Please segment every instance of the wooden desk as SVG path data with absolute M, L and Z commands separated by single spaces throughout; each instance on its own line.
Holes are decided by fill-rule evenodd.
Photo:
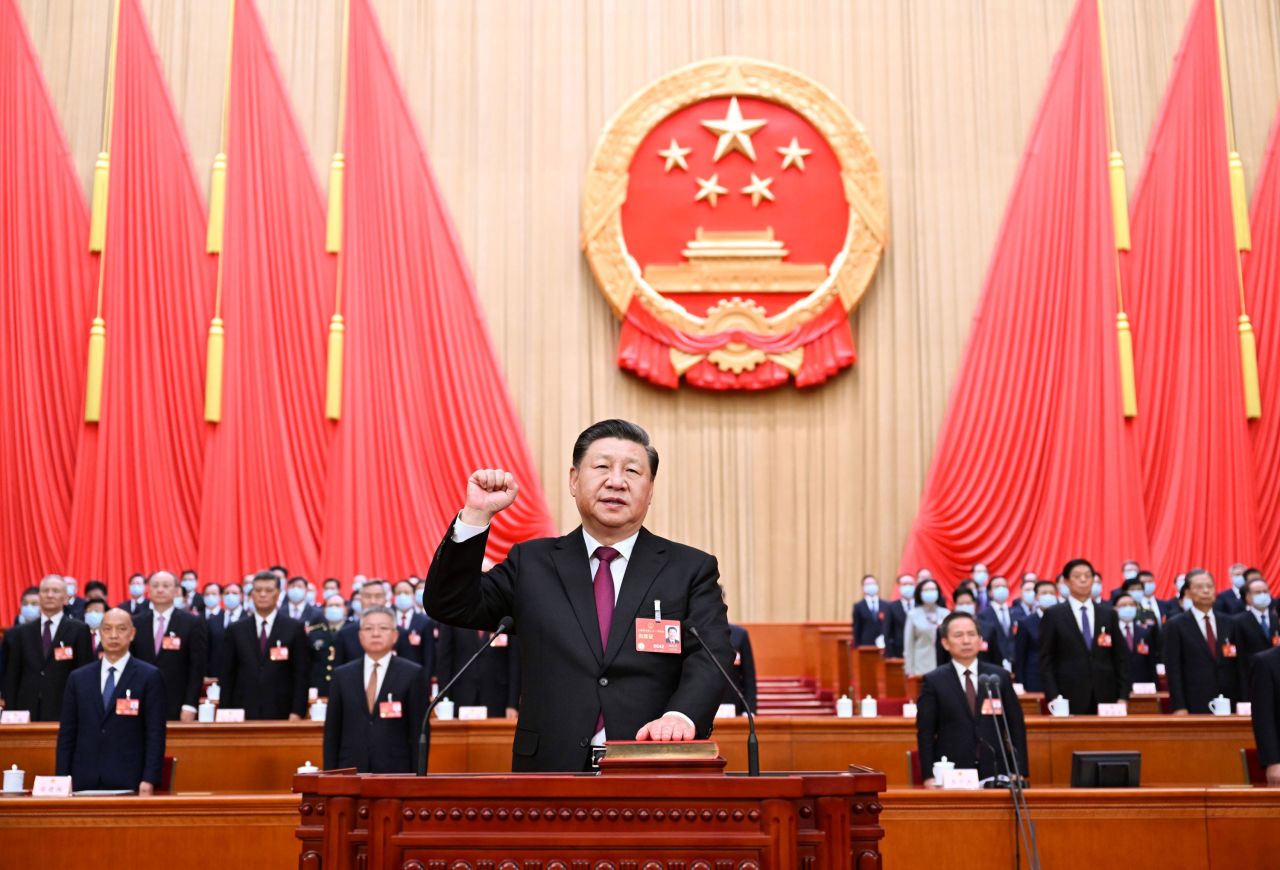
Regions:
M 1119 719 L 1030 717 L 1027 721 L 1031 776 L 1035 785 L 1069 785 L 1072 750 L 1140 750 L 1143 754 L 1142 781 L 1146 785 L 1173 784 L 1215 785 L 1242 782 L 1239 749 L 1254 746 L 1250 721 L 1242 717 L 1186 716 L 1133 716 Z M 257 722 L 240 724 L 170 724 L 166 752 L 178 758 L 174 785 L 179 791 L 252 792 L 287 791 L 296 768 L 307 761 L 322 764 L 322 728 L 319 723 Z M 899 718 L 839 719 L 832 717 L 759 718 L 758 723 L 762 769 L 776 771 L 844 770 L 850 764 L 862 764 L 885 772 L 890 787 L 910 785 L 905 754 L 916 746 L 914 721 Z M 431 772 L 509 772 L 513 723 L 503 720 L 439 722 L 433 728 Z M 0 768 L 16 762 L 30 777 L 55 772 L 56 724 L 0 726 Z M 714 737 L 733 772 L 746 769 L 746 720 L 740 718 L 716 722 Z
M 1041 861 L 1045 868 L 1088 868 L 1094 870 L 1169 870 L 1173 868 L 1227 869 L 1277 867 L 1274 833 L 1280 829 L 1280 789 L 1231 788 L 1103 789 L 1027 789 L 1031 818 L 1035 820 Z M 891 789 L 882 795 L 881 823 L 886 833 L 881 847 L 885 866 L 898 870 L 987 870 L 1012 866 L 1017 835 L 1010 793 L 994 791 L 954 792 Z M 938 847 L 946 848 L 946 860 L 940 863 Z M 1028 866 L 1024 852 L 1021 866 Z
M 166 870 L 179 866 L 185 870 L 236 868 L 285 868 L 297 866 L 299 850 L 295 832 L 298 821 L 299 796 L 287 793 L 266 795 L 183 795 L 151 797 L 77 797 L 69 799 L 0 798 L 0 865 L 15 868 L 54 868 L 92 867 L 96 870 Z

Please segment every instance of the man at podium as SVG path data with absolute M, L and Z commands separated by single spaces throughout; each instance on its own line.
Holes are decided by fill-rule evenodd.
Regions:
M 424 607 L 437 621 L 470 629 L 493 630 L 504 617 L 511 617 L 521 642 L 522 693 L 513 747 L 513 771 L 580 771 L 591 768 L 594 749 L 608 739 L 679 741 L 708 738 L 723 689 L 720 673 L 687 628 L 694 627 L 726 670 L 733 665 L 733 654 L 714 556 L 654 535 L 643 527 L 658 466 L 658 455 L 643 428 L 623 420 L 605 420 L 586 429 L 574 444 L 568 483 L 583 524 L 565 537 L 533 540 L 514 546 L 505 560 L 486 573 L 481 570 L 491 518 L 515 502 L 519 487 L 513 475 L 500 469 L 479 469 L 468 478 L 466 503 L 438 547 L 426 580 Z

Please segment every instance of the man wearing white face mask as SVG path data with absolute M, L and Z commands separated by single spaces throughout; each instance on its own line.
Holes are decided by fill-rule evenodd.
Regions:
M 1229 573 L 1230 586 L 1218 594 L 1213 603 L 1213 610 L 1218 613 L 1230 615 L 1243 613 L 1246 608 L 1243 592 L 1246 582 L 1246 566 L 1238 562 L 1230 566 Z
M 1034 612 L 1036 608 L 1036 598 L 1035 589 L 1037 580 L 1033 574 L 1025 574 L 1020 589 L 1020 596 L 1010 605 L 1014 623 Z
M 1120 621 L 1121 631 L 1125 639 L 1125 650 L 1130 680 L 1134 683 L 1155 683 L 1157 679 L 1156 665 L 1157 659 L 1154 634 L 1151 628 L 1138 622 L 1139 611 L 1136 600 L 1131 593 L 1124 592 L 1116 599 L 1116 611 Z
M 897 599 L 885 603 L 885 657 L 890 658 L 902 658 L 904 654 L 904 637 L 907 618 L 914 604 L 915 578 L 911 575 L 907 574 L 899 577 L 897 581 Z
M 118 606 L 136 619 L 139 615 L 150 610 L 150 603 L 146 598 L 147 583 L 146 576 L 141 573 L 135 573 L 130 576 L 128 585 L 129 599 Z
M 971 576 L 973 580 L 975 589 L 975 603 L 978 611 L 984 610 L 989 605 L 989 595 L 987 588 L 990 577 L 986 564 L 977 563 L 973 566 Z
M 883 634 L 886 615 L 879 598 L 879 585 L 874 575 L 865 575 L 862 580 L 862 599 L 854 604 L 852 616 L 852 638 L 855 646 L 884 646 Z
M 222 595 L 221 609 L 206 620 L 209 638 L 209 675 L 222 679 L 224 672 L 224 661 L 226 633 L 230 626 L 245 616 L 244 601 L 240 587 L 229 583 Z M 216 588 L 218 584 L 210 584 Z
M 998 576 L 990 581 L 989 595 L 990 602 L 987 608 L 979 612 L 977 620 L 983 637 L 990 642 L 994 640 L 998 654 L 996 665 L 1011 667 L 1015 656 L 1013 632 L 1014 618 L 1009 602 L 1009 586 L 1006 578 Z
M 322 608 L 306 603 L 307 583 L 305 577 L 295 576 L 288 580 L 286 595 L 287 602 L 285 611 L 288 616 L 307 625 L 323 617 Z
M 1248 607 L 1245 612 L 1234 617 L 1242 634 L 1242 649 L 1246 686 L 1252 675 L 1253 662 L 1257 654 L 1271 648 L 1280 648 L 1280 629 L 1277 625 L 1277 610 L 1266 581 L 1257 569 L 1251 569 L 1246 574 L 1248 581 L 1245 591 Z
M 1042 616 L 1045 611 L 1059 603 L 1055 590 L 1055 584 L 1048 580 L 1040 580 L 1035 583 L 1036 607 L 1032 612 L 1018 621 L 1014 628 L 1014 674 L 1027 692 L 1043 692 L 1043 685 L 1040 674 L 1039 659 L 1039 635 Z
M 84 621 L 90 630 L 90 645 L 94 656 L 100 659 L 103 654 L 99 630 L 107 608 L 106 601 L 99 599 L 85 599 Z

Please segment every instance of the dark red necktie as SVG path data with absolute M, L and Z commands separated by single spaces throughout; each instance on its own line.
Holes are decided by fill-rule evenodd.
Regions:
M 49 619 L 45 619 L 44 624 L 42 640 L 43 655 L 47 658 L 51 652 L 52 646 L 52 635 L 51 631 L 52 621 Z
M 612 561 L 620 555 L 616 549 L 603 546 L 597 548 L 593 555 L 599 560 L 594 579 L 594 595 L 596 606 L 602 653 L 607 646 L 615 606 L 613 578 L 610 565 Z M 604 714 L 601 708 L 596 725 L 596 733 L 604 728 Z
M 965 674 L 965 693 L 968 704 L 972 713 L 976 716 L 978 710 L 976 689 L 972 679 L 970 671 L 966 669 Z
M 1208 614 L 1204 614 L 1203 618 L 1205 625 L 1205 637 L 1210 650 L 1211 655 L 1216 658 L 1218 653 L 1216 638 L 1210 618 Z
M 265 655 L 267 653 L 268 645 L 267 623 L 264 619 L 261 624 L 259 641 L 261 654 Z
M 1126 634 L 1128 646 L 1132 652 L 1134 649 L 1134 639 L 1132 631 L 1132 624 L 1126 624 Z

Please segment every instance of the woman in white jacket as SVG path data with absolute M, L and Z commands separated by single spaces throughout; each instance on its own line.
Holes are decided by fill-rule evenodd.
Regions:
M 918 582 L 914 595 L 915 605 L 907 616 L 903 640 L 904 650 L 904 670 L 907 675 L 924 675 L 937 667 L 936 640 L 938 627 L 949 612 L 944 606 L 946 601 L 936 581 L 931 578 Z

